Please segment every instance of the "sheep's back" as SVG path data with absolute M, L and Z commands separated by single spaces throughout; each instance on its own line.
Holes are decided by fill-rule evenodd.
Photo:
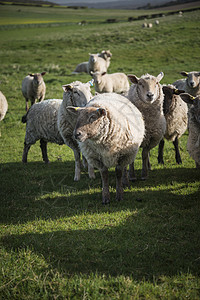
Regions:
M 5 117 L 8 107 L 8 104 L 6 98 L 0 90 L 0 121 L 4 119 L 3 118 Z

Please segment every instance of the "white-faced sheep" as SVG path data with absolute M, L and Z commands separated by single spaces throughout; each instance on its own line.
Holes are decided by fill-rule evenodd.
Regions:
M 187 149 L 190 155 L 194 160 L 196 164 L 196 168 L 200 168 L 200 96 L 194 97 L 193 96 L 188 94 L 189 93 L 182 93 L 184 94 L 180 94 L 181 99 L 190 105 L 189 111 L 188 113 L 189 133 L 187 144 Z
M 98 54 L 90 54 L 89 60 L 88 63 L 88 73 L 91 74 L 91 72 L 98 72 L 102 73 L 107 72 L 107 70 L 110 64 L 110 60 L 112 55 L 109 50 L 105 51 L 102 51 L 100 55 Z
M 49 161 L 47 153 L 47 142 L 55 143 L 61 145 L 65 143 L 63 138 L 59 131 L 57 121 L 58 123 L 58 113 L 62 103 L 64 107 L 68 105 L 78 106 L 82 106 L 86 104 L 91 97 L 90 91 L 89 84 L 85 84 L 76 81 L 68 85 L 63 86 L 64 93 L 63 94 L 63 99 L 51 99 L 40 102 L 33 105 L 29 110 L 25 116 L 23 116 L 22 121 L 24 124 L 26 121 L 26 131 L 23 154 L 22 160 L 25 164 L 27 161 L 27 156 L 31 145 L 35 144 L 37 140 L 40 140 L 40 145 L 42 153 L 43 161 L 47 164 Z M 73 125 L 74 120 L 70 120 L 70 116 L 66 115 L 67 120 L 66 125 L 71 129 L 71 140 L 73 133 Z M 79 158 L 80 156 L 80 151 L 76 149 L 76 151 L 79 151 Z M 70 138 L 70 129 L 69 130 L 69 140 Z
M 126 166 L 134 161 L 139 148 L 144 136 L 144 124 L 141 113 L 139 111 L 130 101 L 123 96 L 113 93 L 108 93 L 106 94 L 100 94 L 96 96 L 83 108 L 74 109 L 73 107 L 67 109 L 78 115 L 78 117 L 74 132 L 74 136 L 78 140 L 81 151 L 91 165 L 99 169 L 101 174 L 103 191 L 102 192 L 102 200 L 103 204 L 109 203 L 110 199 L 108 176 L 108 168 L 112 167 L 116 167 L 116 199 L 120 201 L 123 197 L 123 187 L 122 183 L 123 171 Z
M 109 74 L 97 72 L 93 73 L 92 71 L 91 74 L 94 80 L 95 91 L 99 93 L 109 93 L 113 92 L 118 93 L 122 93 L 127 94 L 130 87 L 127 75 L 123 73 L 115 73 Z
M 42 101 L 44 100 L 46 91 L 46 87 L 43 77 L 46 73 L 47 72 L 44 72 L 40 73 L 30 74 L 23 79 L 22 84 L 22 93 L 26 101 L 26 111 L 28 111 L 28 101 L 30 98 L 31 102 L 31 105 L 33 105 L 37 100 Z
M 8 109 L 8 104 L 6 98 L 2 92 L 0 90 L 0 121 L 4 119 L 5 116 Z
M 183 79 L 180 79 L 174 82 L 173 84 L 176 88 L 180 90 L 184 90 L 186 93 L 190 94 L 195 97 L 198 95 L 200 95 L 200 72 L 196 71 L 186 72 L 184 71 L 180 73 L 183 76 L 188 78 Z
M 184 134 L 187 128 L 188 120 L 188 109 L 187 104 L 183 101 L 179 95 L 184 92 L 175 88 L 175 86 L 171 85 L 163 85 L 162 87 L 164 95 L 164 101 L 163 108 L 164 114 L 166 121 L 166 131 L 164 137 L 166 139 L 173 142 L 175 150 L 175 157 L 178 164 L 182 164 L 181 156 L 179 150 L 178 141 L 180 137 Z M 158 163 L 164 164 L 163 156 L 164 144 L 164 139 L 162 139 L 159 144 L 158 157 Z
M 77 107 L 81 107 L 85 106 L 88 101 L 93 97 L 90 91 L 90 81 L 86 84 L 77 81 L 73 83 L 64 87 L 65 89 L 63 100 L 60 106 L 58 113 L 58 118 L 57 122 L 59 131 L 63 139 L 65 144 L 73 150 L 75 159 L 75 173 L 74 180 L 76 181 L 80 180 L 81 170 L 80 150 L 77 142 L 74 138 L 73 133 L 75 126 L 76 122 L 76 118 L 74 118 L 74 115 L 69 112 L 67 108 L 69 106 Z M 89 177 L 94 179 L 94 173 L 93 169 L 88 164 Z
M 128 99 L 139 109 L 143 116 L 145 124 L 145 136 L 141 146 L 143 148 L 142 153 L 142 180 L 146 179 L 148 175 L 148 169 L 150 169 L 149 154 L 150 150 L 159 144 L 160 141 L 163 137 L 166 130 L 166 121 L 163 112 L 163 101 L 164 97 L 160 81 L 164 75 L 162 71 L 157 77 L 148 74 L 144 75 L 140 78 L 138 78 L 134 75 L 128 75 L 130 80 L 133 84 L 130 88 L 128 95 Z M 132 164 L 129 169 L 129 174 L 131 180 L 135 179 L 134 165 Z

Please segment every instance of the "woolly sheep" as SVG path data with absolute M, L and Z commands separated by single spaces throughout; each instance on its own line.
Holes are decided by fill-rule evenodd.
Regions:
M 143 29 L 144 28 L 147 28 L 147 23 L 146 22 L 142 24 Z
M 122 200 L 123 196 L 122 178 L 124 167 L 134 161 L 140 145 L 144 136 L 144 124 L 141 113 L 139 111 L 128 99 L 123 96 L 113 93 L 108 93 L 106 94 L 99 94 L 92 99 L 85 107 L 76 109 L 72 108 L 67 109 L 78 115 L 74 132 L 74 136 L 78 140 L 81 151 L 91 165 L 99 169 L 101 174 L 103 191 L 102 192 L 102 200 L 103 204 L 107 204 L 110 200 L 108 176 L 108 169 L 111 167 L 116 167 L 116 200 Z M 124 173 L 124 183 L 127 183 L 127 178 Z
M 100 57 L 104 59 L 106 61 L 102 63 L 104 64 L 105 63 L 107 68 L 108 68 L 110 64 L 110 60 L 112 56 L 112 52 L 111 54 L 110 50 L 102 50 L 102 52 L 101 53 L 93 54 L 89 54 L 91 57 L 91 55 L 95 57 Z M 72 74 L 83 73 L 83 72 L 91 74 L 90 73 L 89 69 L 89 61 L 85 61 L 87 62 L 83 62 L 77 65 L 75 69 L 72 73 Z M 91 66 L 90 64 L 91 69 L 92 67 L 95 68 L 92 62 L 90 62 Z M 100 58 L 100 62 L 101 64 L 101 60 Z M 89 59 L 90 61 L 90 58 Z M 92 58 L 91 59 L 92 61 Z M 98 58 L 97 59 L 98 61 Z M 96 64 L 97 66 L 97 63 Z
M 198 95 L 200 95 L 200 72 L 196 71 L 187 72 L 183 71 L 180 74 L 183 76 L 188 77 L 184 79 L 180 79 L 174 82 L 173 85 L 178 89 L 183 90 L 187 93 L 190 94 L 195 97 Z
M 8 109 L 8 104 L 6 98 L 2 92 L 0 90 L 0 120 L 1 122 L 4 118 Z
M 184 94 L 180 94 L 181 99 L 190 105 L 190 106 L 188 114 L 189 132 L 187 144 L 187 149 L 190 155 L 194 160 L 196 164 L 196 168 L 200 168 L 200 96 L 194 97 L 193 96 L 188 94 L 189 93 L 182 93 Z
M 187 115 L 188 111 L 187 103 L 183 102 L 179 94 L 183 93 L 183 91 L 177 89 L 172 85 L 163 85 L 162 87 L 164 95 L 164 101 L 163 108 L 164 114 L 166 121 L 166 131 L 164 137 L 168 140 L 173 142 L 175 150 L 175 156 L 177 164 L 181 164 L 182 162 L 179 150 L 178 140 L 185 132 L 187 128 L 188 119 Z M 164 139 L 162 139 L 159 144 L 158 157 L 158 163 L 164 164 L 163 156 L 164 144 Z
M 130 87 L 129 84 L 128 77 L 123 73 L 115 73 L 109 74 L 97 72 L 93 73 L 92 71 L 91 74 L 94 80 L 95 91 L 99 93 L 111 93 L 109 92 L 124 93 L 124 94 L 128 93 L 129 87 Z
M 90 88 L 91 82 L 84 84 L 78 81 L 71 84 L 64 87 L 65 90 L 63 100 L 61 104 L 58 112 L 58 116 L 57 123 L 59 131 L 63 139 L 65 144 L 73 150 L 75 159 L 75 172 L 74 181 L 80 180 L 81 170 L 80 150 L 77 142 L 73 136 L 73 131 L 76 123 L 76 119 L 75 119 L 73 114 L 70 114 L 66 107 L 70 106 L 77 107 L 81 107 L 85 106 L 88 101 L 92 98 L 92 93 L 91 95 Z M 89 178 L 94 178 L 94 172 L 93 168 L 88 165 Z
M 55 143 L 60 145 L 64 144 L 63 138 L 59 131 L 57 122 L 58 120 L 58 113 L 62 103 L 66 105 L 70 105 L 79 106 L 85 105 L 90 98 L 89 84 L 85 84 L 76 81 L 68 85 L 63 86 L 64 93 L 63 94 L 63 99 L 51 99 L 40 102 L 33 105 L 22 119 L 22 123 L 26 123 L 26 130 L 22 162 L 27 163 L 27 159 L 29 148 L 30 150 L 31 145 L 35 144 L 37 140 L 40 140 L 40 145 L 42 153 L 43 161 L 47 164 L 49 161 L 47 153 L 47 142 Z M 67 123 L 71 126 L 69 118 Z
M 143 148 L 142 153 L 142 180 L 146 179 L 148 175 L 148 169 L 150 169 L 149 154 L 150 150 L 156 146 L 160 141 L 163 137 L 166 129 L 166 121 L 163 112 L 163 101 L 164 97 L 162 89 L 160 82 L 164 75 L 162 71 L 157 77 L 148 74 L 144 75 L 140 78 L 138 78 L 134 75 L 128 75 L 130 80 L 133 84 L 130 88 L 128 95 L 128 99 L 140 110 L 143 116 L 145 123 L 145 136 L 141 146 Z M 132 164 L 129 169 L 129 173 L 130 179 L 135 180 L 134 164 Z
M 159 25 L 159 20 L 155 20 L 155 25 Z
M 88 73 L 91 74 L 91 72 L 98 72 L 102 73 L 107 72 L 107 70 L 110 64 L 110 59 L 112 55 L 109 50 L 107 51 L 101 51 L 103 52 L 99 55 L 100 54 L 88 54 L 90 55 L 88 63 Z
M 37 102 L 36 101 L 36 100 L 43 101 L 45 97 L 46 89 L 46 87 L 43 77 L 46 73 L 47 72 L 44 72 L 40 73 L 30 74 L 23 79 L 22 84 L 22 93 L 26 101 L 26 111 L 28 111 L 28 101 L 30 98 L 31 102 L 31 106 L 32 105 Z
M 152 23 L 148 23 L 147 26 L 148 28 L 152 28 L 153 26 L 153 24 Z

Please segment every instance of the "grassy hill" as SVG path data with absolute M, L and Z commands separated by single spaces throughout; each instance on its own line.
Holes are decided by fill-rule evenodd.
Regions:
M 151 151 L 152 170 L 146 182 L 140 181 L 141 165 L 141 150 L 136 159 L 137 181 L 131 184 L 130 189 L 126 189 L 124 202 L 115 202 L 115 181 L 114 170 L 110 169 L 111 205 L 103 207 L 101 203 L 101 178 L 97 170 L 95 180 L 89 180 L 87 172 L 83 170 L 80 182 L 74 183 L 74 161 L 72 151 L 65 146 L 48 144 L 48 152 L 51 163 L 45 166 L 42 161 L 39 142 L 32 146 L 29 153 L 27 166 L 21 163 L 25 130 L 25 125 L 21 123 L 21 118 L 25 112 L 25 101 L 21 93 L 21 81 L 29 73 L 46 71 L 45 80 L 47 88 L 46 98 L 62 98 L 62 85 L 77 80 L 85 82 L 92 78 L 88 75 L 72 75 L 71 73 L 79 62 L 88 60 L 88 52 L 95 53 L 108 48 L 113 54 L 109 72 L 123 72 L 139 76 L 147 72 L 156 76 L 162 70 L 165 74 L 162 83 L 171 83 L 180 77 L 179 71 L 199 70 L 200 18 L 200 11 L 185 13 L 180 18 L 177 14 L 160 18 L 160 25 L 150 29 L 141 27 L 143 21 L 128 22 L 128 17 L 146 13 L 139 11 L 99 10 L 86 9 L 82 10 L 5 5 L 0 8 L 0 88 L 8 100 L 9 109 L 5 118 L 0 124 L 0 191 L 1 239 L 0 295 L 2 299 L 151 299 L 200 299 L 199 258 L 199 195 L 200 173 L 195 168 L 195 164 L 186 151 L 188 132 L 179 140 L 183 165 L 176 165 L 173 144 L 166 142 L 165 157 L 165 166 L 160 166 L 157 162 L 157 147 Z M 105 21 L 109 18 L 116 18 L 118 22 L 109 24 Z M 87 21 L 85 26 L 76 25 L 83 20 Z

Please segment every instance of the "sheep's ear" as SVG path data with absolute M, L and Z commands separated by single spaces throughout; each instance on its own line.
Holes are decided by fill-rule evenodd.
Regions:
M 100 75 L 103 76 L 107 73 L 105 72 L 104 72 Z
M 62 86 L 62 87 L 65 93 L 66 92 L 71 91 L 73 88 L 73 86 L 69 84 L 65 85 Z
M 180 72 L 181 75 L 185 77 L 189 76 L 188 75 L 188 73 L 184 71 Z
M 34 74 L 32 73 L 30 74 L 29 75 L 29 76 L 34 77 Z
M 189 104 L 194 104 L 194 100 L 198 98 L 196 98 L 187 93 L 183 93 L 181 94 L 180 95 L 181 99 L 185 102 Z
M 46 73 L 47 72 L 42 72 L 41 74 L 43 77 Z
M 103 108 L 98 108 L 97 111 L 98 115 L 101 116 L 105 116 L 106 114 L 106 110 Z
M 139 78 L 138 78 L 134 75 L 128 74 L 130 75 L 127 75 L 129 79 L 132 83 L 137 84 L 139 80 Z
M 173 90 L 173 94 L 179 95 L 183 93 L 185 93 L 185 91 L 184 90 L 174 89 Z
M 162 72 L 160 72 L 157 77 L 157 81 L 160 82 L 164 76 L 164 73 Z
M 81 111 L 83 108 L 71 106 L 67 106 L 69 107 L 66 107 L 67 112 L 75 116 L 77 116 L 80 110 Z

